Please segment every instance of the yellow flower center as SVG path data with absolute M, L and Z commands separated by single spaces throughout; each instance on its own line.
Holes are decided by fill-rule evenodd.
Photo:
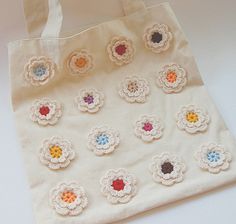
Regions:
M 83 57 L 79 57 L 81 58 L 77 58 L 75 62 L 75 65 L 80 68 L 86 67 L 84 66 L 87 64 L 87 60 Z
M 172 83 L 176 82 L 177 78 L 177 76 L 175 72 L 169 72 L 166 76 L 167 81 L 171 83 Z
M 70 191 L 66 191 L 62 193 L 61 197 L 62 201 L 63 201 L 67 203 L 73 203 L 77 198 L 77 196 L 74 192 Z
M 62 155 L 62 150 L 59 146 L 53 145 L 55 146 L 50 147 L 50 153 L 53 158 L 57 158 L 57 159 L 61 157 Z
M 196 123 L 199 119 L 198 115 L 194 112 L 189 112 L 188 114 L 187 112 L 186 118 L 188 122 L 192 123 Z

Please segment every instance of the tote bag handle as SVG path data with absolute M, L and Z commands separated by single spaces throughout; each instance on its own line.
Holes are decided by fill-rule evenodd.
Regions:
M 56 38 L 60 36 L 61 29 L 63 20 L 63 15 L 62 8 L 60 0 L 23 0 L 24 5 L 24 9 L 26 24 L 29 36 L 32 37 L 51 37 Z M 137 11 L 142 10 L 146 8 L 143 0 L 121 0 L 123 7 L 125 15 L 129 15 Z

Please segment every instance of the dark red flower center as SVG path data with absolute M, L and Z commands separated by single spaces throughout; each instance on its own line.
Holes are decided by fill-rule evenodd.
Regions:
M 112 186 L 114 190 L 119 191 L 123 190 L 125 186 L 124 181 L 121 179 L 118 179 L 114 180 L 111 186 Z
M 143 130 L 147 131 L 151 131 L 153 129 L 153 125 L 151 123 L 147 122 L 145 124 L 144 122 Z
M 49 114 L 50 110 L 51 109 L 47 106 L 43 106 L 41 107 L 40 107 L 39 111 L 41 115 L 45 116 Z
M 126 47 L 124 44 L 122 44 L 118 45 L 115 49 L 115 50 L 117 54 L 122 56 L 125 52 L 126 53 L 127 48 Z

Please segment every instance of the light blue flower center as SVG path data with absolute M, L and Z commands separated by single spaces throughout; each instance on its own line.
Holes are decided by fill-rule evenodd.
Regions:
M 109 138 L 106 134 L 102 133 L 103 134 L 98 135 L 96 139 L 97 144 L 100 145 L 104 145 L 108 143 L 109 142 Z
M 207 157 L 208 161 L 213 162 L 218 162 L 220 159 L 220 154 L 219 153 L 215 151 L 212 151 L 207 153 Z
M 35 67 L 33 71 L 36 76 L 40 77 L 46 74 L 46 72 L 47 68 L 43 65 L 39 65 Z

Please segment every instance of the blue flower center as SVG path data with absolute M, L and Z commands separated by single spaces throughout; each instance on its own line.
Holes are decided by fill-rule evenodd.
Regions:
M 214 151 L 211 151 L 207 153 L 207 157 L 208 161 L 212 162 L 216 162 L 220 160 L 220 154 L 218 152 Z
M 106 134 L 102 133 L 103 134 L 98 135 L 96 139 L 97 144 L 100 145 L 104 145 L 108 143 L 109 142 L 109 138 Z
M 39 65 L 35 67 L 33 71 L 36 76 L 40 77 L 46 74 L 46 72 L 47 68 L 43 65 Z

